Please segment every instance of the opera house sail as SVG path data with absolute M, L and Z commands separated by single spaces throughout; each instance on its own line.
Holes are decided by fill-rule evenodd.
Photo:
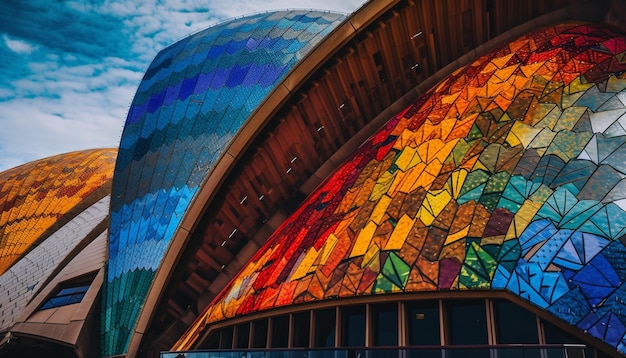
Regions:
M 626 35 L 619 19 L 626 9 L 624 1 L 600 0 L 497 1 L 371 0 L 349 15 L 317 10 L 272 11 L 227 20 L 188 36 L 161 50 L 146 71 L 131 104 L 118 149 L 85 150 L 46 158 L 0 173 L 0 356 L 215 358 L 290 356 L 349 358 L 378 357 L 626 357 Z

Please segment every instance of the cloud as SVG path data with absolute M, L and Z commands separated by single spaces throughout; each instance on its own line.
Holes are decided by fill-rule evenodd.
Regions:
M 11 50 L 18 54 L 30 54 L 36 47 L 26 42 L 14 39 L 12 39 L 4 33 L 3 38 L 6 46 Z
M 0 171 L 37 159 L 70 151 L 102 147 L 117 147 L 129 107 L 143 74 L 156 54 L 165 47 L 184 37 L 227 19 L 272 10 L 291 8 L 310 8 L 310 2 L 302 0 L 233 0 L 227 1 L 207 0 L 171 0 L 145 1 L 95 0 L 91 1 L 3 0 L 0 4 L 0 28 L 6 48 L 0 45 L 0 114 Z M 314 7 L 347 13 L 360 7 L 364 0 L 318 0 Z

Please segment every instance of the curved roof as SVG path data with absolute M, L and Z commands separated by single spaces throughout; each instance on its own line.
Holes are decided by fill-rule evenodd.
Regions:
M 104 356 L 124 353 L 156 271 L 171 240 L 190 204 L 213 165 L 250 114 L 296 63 L 342 20 L 342 15 L 325 12 L 294 10 L 253 15 L 220 24 L 186 38 L 160 52 L 147 71 L 132 104 L 121 140 L 112 193 L 109 259 L 103 309 L 104 332 L 103 351 Z
M 417 291 L 507 289 L 621 351 L 626 353 L 626 311 L 623 302 L 626 278 L 624 262 L 626 248 L 620 239 L 626 232 L 626 192 L 624 188 L 626 144 L 626 62 L 626 38 L 598 25 L 564 24 L 535 31 L 455 72 L 414 104 L 392 118 L 385 127 L 361 146 L 354 156 L 329 177 L 276 232 L 181 339 L 174 349 L 189 349 L 208 323 L 296 303 L 370 294 Z
M 0 173 L 0 276 L 4 273 L 27 252 L 70 219 L 68 214 L 77 213 L 95 201 L 85 202 L 84 199 L 111 180 L 117 152 L 115 149 L 98 149 L 67 153 L 35 161 Z M 108 193 L 101 193 L 100 198 Z

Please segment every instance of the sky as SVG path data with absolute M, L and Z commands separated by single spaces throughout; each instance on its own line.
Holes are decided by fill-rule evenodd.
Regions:
M 118 146 L 129 107 L 143 74 L 158 51 L 186 36 L 228 19 L 265 11 L 284 9 L 321 9 L 350 14 L 362 5 L 364 0 L 233 0 L 91 0 L 75 1 L 53 0 L 1 0 L 0 5 L 0 172 L 37 159 L 77 150 Z

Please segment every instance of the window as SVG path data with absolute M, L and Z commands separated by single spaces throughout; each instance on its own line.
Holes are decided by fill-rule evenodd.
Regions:
M 335 329 L 336 325 L 335 323 L 336 319 L 335 312 L 335 308 L 320 310 L 315 312 L 315 347 L 335 347 Z
M 236 326 L 236 335 L 235 348 L 248 348 L 249 343 L 250 331 L 250 324 L 248 323 L 244 323 L 246 324 L 241 324 Z
M 406 314 L 406 319 L 408 331 L 408 341 L 409 345 L 441 345 L 440 334 L 440 327 L 439 306 L 438 301 L 415 301 L 407 303 Z
M 268 320 L 266 319 L 253 322 L 252 348 L 264 348 L 267 346 L 268 324 Z
M 271 323 L 271 348 L 283 348 L 288 347 L 288 341 L 289 335 L 285 333 L 289 332 L 289 315 L 272 318 Z
M 392 303 L 375 305 L 372 306 L 373 334 L 373 346 L 396 346 L 399 344 L 398 337 L 398 304 L 395 302 Z
M 81 302 L 88 290 L 96 274 L 92 274 L 85 278 L 69 282 L 64 282 L 56 289 L 55 293 L 42 304 L 39 310 L 44 310 L 79 303 Z
M 228 349 L 232 348 L 233 334 L 233 327 L 231 326 L 232 327 L 227 327 L 222 330 L 220 340 L 220 349 Z
M 489 343 L 488 336 L 486 311 L 484 300 L 460 300 L 446 302 L 446 316 L 448 337 L 447 338 L 447 343 L 453 345 L 486 345 Z M 467 357 L 467 353 L 462 349 L 451 349 L 448 353 L 448 357 L 453 358 L 463 358 Z M 490 355 L 488 349 L 477 349 L 472 351 L 472 357 L 477 358 L 488 358 Z
M 361 347 L 365 346 L 366 309 L 364 305 L 357 306 L 353 306 L 344 308 L 341 310 L 342 314 L 342 322 L 341 320 L 342 331 L 341 342 L 343 347 Z
M 81 302 L 83 298 L 90 286 L 88 285 L 80 286 L 60 289 L 54 296 L 49 299 L 41 306 L 40 310 L 43 310 L 58 307 L 64 306 Z
M 512 302 L 503 300 L 494 301 L 494 308 L 497 344 L 515 344 L 520 343 L 535 344 L 539 344 L 539 339 L 537 327 L 537 320 L 535 315 Z
M 347 358 L 365 357 L 365 347 L 372 347 L 367 352 L 368 358 L 388 358 L 397 357 L 398 351 L 394 349 L 379 349 L 404 345 L 405 358 L 476 358 L 511 357 L 542 358 L 563 357 L 564 350 L 559 347 L 547 347 L 542 344 L 584 344 L 580 339 L 541 319 L 533 312 L 503 298 L 483 299 L 462 299 L 447 298 L 439 299 L 366 303 L 306 310 L 240 323 L 213 331 L 205 338 L 201 348 L 239 349 L 256 348 L 340 348 Z M 323 349 L 316 351 L 315 358 L 333 358 L 336 351 Z M 569 357 L 580 357 L 584 347 L 572 346 L 566 352 Z M 598 353 L 589 347 L 585 349 L 585 356 L 592 357 Z M 501 345 L 496 349 L 492 348 L 494 344 Z
M 307 311 L 293 314 L 292 344 L 293 347 L 309 347 L 310 327 L 310 313 Z
M 545 343 L 550 344 L 577 344 L 584 345 L 584 342 L 568 333 L 564 331 L 552 324 L 542 320 L 543 332 L 544 330 Z M 568 357 L 583 357 L 580 351 L 576 350 L 571 351 L 573 352 L 568 352 Z M 589 357 L 594 357 L 593 349 L 589 347 L 586 347 L 584 356 Z M 551 351 L 546 355 L 550 358 L 555 358 L 559 357 L 559 352 Z

